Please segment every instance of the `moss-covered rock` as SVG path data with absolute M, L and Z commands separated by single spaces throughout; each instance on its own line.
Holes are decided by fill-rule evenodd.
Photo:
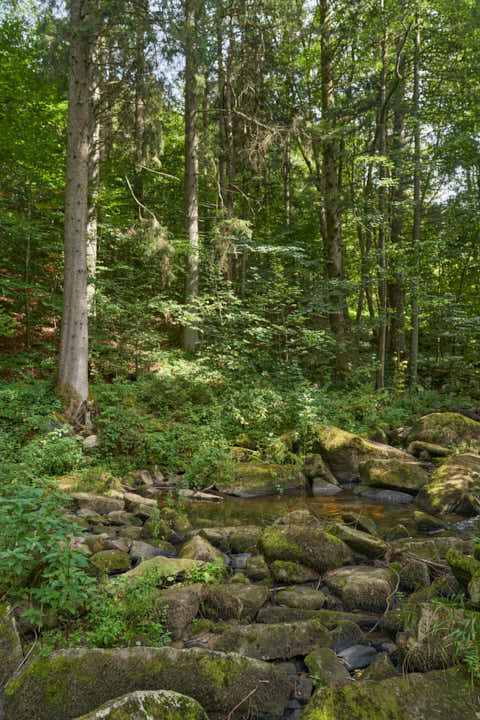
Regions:
M 164 626 L 167 631 L 171 633 L 171 639 L 174 641 L 181 639 L 184 633 L 190 625 L 198 613 L 203 591 L 203 586 L 199 584 L 193 584 L 184 587 L 174 586 L 162 592 L 157 604 L 158 610 L 165 612 L 166 620 Z
M 341 514 L 342 520 L 348 526 L 360 531 L 368 533 L 378 538 L 379 534 L 376 524 L 373 519 L 361 514 L 348 511 Z
M 409 538 L 410 534 L 407 528 L 402 524 L 397 524 L 385 532 L 384 539 L 389 542 L 392 541 Z
M 316 690 L 321 692 L 324 687 L 331 686 L 337 686 L 351 681 L 350 675 L 344 664 L 339 660 L 334 651 L 327 647 L 315 648 L 305 659 L 305 663 L 312 677 L 314 677 L 316 682 Z
M 254 555 L 247 559 L 245 570 L 247 577 L 254 582 L 270 579 L 270 571 L 263 555 Z
M 274 561 L 271 565 L 270 569 L 274 580 L 278 583 L 285 584 L 299 584 L 318 580 L 319 574 L 318 572 L 296 562 L 286 561 Z
M 327 574 L 323 579 L 329 589 L 340 597 L 347 610 L 360 609 L 376 612 L 381 612 L 386 609 L 388 599 L 391 595 L 395 584 L 395 574 L 387 568 L 375 568 L 363 566 L 352 566 L 335 570 Z
M 269 595 L 269 591 L 268 587 L 261 585 L 248 585 L 236 583 L 229 583 L 223 586 L 228 593 L 242 602 L 243 608 L 241 619 L 255 619 L 259 610 L 265 603 Z
M 137 690 L 172 690 L 196 699 L 205 710 L 210 720 L 221 720 L 250 693 L 255 690 L 254 712 L 259 716 L 281 717 L 291 691 L 285 673 L 266 663 L 236 654 L 226 654 L 197 649 L 179 650 L 172 648 L 135 647 L 110 650 L 95 649 L 67 650 L 52 653 L 46 658 L 39 658 L 18 673 L 8 684 L 5 694 L 5 720 L 72 720 L 97 708 L 109 700 Z M 246 703 L 231 718 L 235 720 L 248 717 L 250 710 Z
M 256 545 L 258 537 L 262 528 L 255 526 L 235 526 L 233 527 L 216 527 L 202 528 L 198 534 L 223 552 L 228 553 L 248 553 L 255 552 Z
M 216 650 L 238 653 L 245 656 L 264 660 L 287 659 L 299 655 L 306 655 L 318 646 L 330 646 L 330 637 L 328 631 L 317 619 L 298 622 L 266 625 L 262 624 L 257 624 L 235 627 L 228 630 L 218 639 L 215 645 Z
M 333 485 L 338 485 L 338 481 L 335 477 L 323 458 L 321 454 L 317 454 L 306 457 L 303 470 L 307 478 L 311 481 L 315 478 L 324 480 Z
M 97 575 L 108 574 L 115 572 L 122 572 L 128 570 L 131 564 L 131 559 L 128 553 L 117 550 L 104 550 L 94 554 L 89 558 L 89 562 Z
M 447 552 L 446 559 L 453 574 L 461 586 L 466 589 L 473 578 L 480 577 L 480 562 L 475 559 L 460 552 L 452 549 Z
M 369 486 L 384 489 L 396 490 L 414 495 L 427 483 L 429 477 L 427 473 L 419 463 L 400 461 L 396 459 L 373 459 L 359 464 L 361 481 Z
M 311 620 L 316 619 L 332 631 L 343 625 L 342 631 L 349 630 L 353 628 L 347 628 L 346 623 L 357 624 L 362 627 L 369 628 L 373 627 L 378 621 L 378 617 L 372 614 L 357 612 L 347 612 L 327 610 L 310 610 L 280 606 L 271 606 L 267 605 L 259 611 L 257 618 L 257 623 L 270 624 L 289 623 L 304 620 Z
M 370 534 L 341 523 L 335 523 L 327 526 L 326 531 L 342 540 L 350 547 L 353 552 L 369 557 L 374 558 L 383 556 L 387 549 L 386 543 L 381 539 Z
M 480 457 L 472 454 L 464 454 L 450 457 L 435 471 L 430 482 L 422 488 L 417 497 L 417 504 L 427 512 L 434 515 L 444 513 L 456 513 L 466 515 L 475 515 L 480 514 Z
M 399 505 L 411 504 L 413 500 L 413 494 L 402 491 L 378 488 L 367 485 L 363 483 L 355 487 L 354 492 L 362 497 L 371 500 L 376 504 Z
M 372 720 L 399 720 L 406 718 L 413 720 L 477 720 L 479 683 L 472 684 L 468 675 L 455 668 L 445 672 L 439 671 L 388 678 L 380 681 L 367 681 L 359 683 L 350 683 L 335 687 L 326 688 L 319 696 L 315 695 L 302 716 L 303 720 Z
M 75 504 L 79 508 L 84 509 L 86 508 L 99 515 L 105 515 L 113 511 L 119 511 L 124 509 L 125 503 L 122 497 L 114 497 L 110 496 L 84 492 L 78 492 L 72 494 Z
M 315 434 L 313 442 L 313 451 L 321 454 L 335 476 L 341 480 L 349 480 L 359 475 L 359 463 L 374 458 L 397 459 L 401 461 L 407 461 L 412 459 L 410 455 L 396 448 L 369 440 L 332 426 L 318 425 L 315 429 Z
M 427 513 L 417 510 L 415 510 L 413 514 L 416 527 L 419 532 L 432 533 L 448 529 L 448 525 L 441 520 Z
M 205 539 L 198 535 L 196 535 L 184 544 L 180 550 L 179 557 L 183 559 L 188 559 L 197 560 L 205 562 L 214 562 L 219 559 L 223 560 L 223 554 Z
M 386 652 L 383 652 L 378 655 L 363 673 L 361 677 L 362 681 L 370 680 L 379 681 L 388 678 L 398 676 L 398 674 L 389 656 Z
M 430 575 L 428 565 L 420 560 L 410 560 L 399 570 L 400 590 L 405 591 L 412 591 L 424 587 L 428 587 L 430 584 Z
M 319 610 L 325 605 L 325 595 L 319 590 L 315 590 L 309 587 L 304 587 L 300 586 L 285 590 L 278 591 L 275 596 L 275 600 L 277 605 L 310 610 Z
M 480 452 L 480 423 L 461 414 L 450 412 L 428 414 L 421 418 L 412 428 L 408 437 L 408 442 L 421 441 L 443 446 L 453 446 L 459 450 Z
M 439 537 L 424 539 L 403 539 L 392 542 L 391 547 L 393 551 L 392 559 L 406 562 L 407 560 L 416 559 L 437 562 L 445 561 L 447 554 L 450 550 L 455 550 L 465 554 L 472 554 L 474 545 L 473 542 L 457 537 Z
M 437 444 L 419 441 L 412 441 L 408 447 L 408 452 L 417 457 L 447 457 L 452 454 L 451 449 Z
M 0 604 L 0 688 L 2 688 L 10 677 L 17 669 L 23 660 L 23 654 L 15 619 L 12 609 L 9 604 Z
M 202 615 L 206 618 L 211 619 L 216 621 L 220 620 L 241 619 L 243 612 L 243 604 L 240 598 L 236 597 L 226 590 L 224 586 L 219 585 L 206 588 L 201 605 Z
M 259 549 L 269 562 L 279 560 L 297 562 L 312 568 L 321 573 L 342 566 L 351 560 L 351 552 L 347 545 L 340 539 L 323 531 L 306 527 L 289 525 L 284 527 L 274 526 L 266 528 L 260 536 L 258 542 Z
M 365 642 L 365 636 L 359 625 L 353 619 L 344 619 L 338 622 L 335 627 L 331 629 L 330 633 L 331 641 L 330 646 L 337 654 L 348 648 L 357 645 L 363 645 Z
M 218 491 L 226 494 L 244 498 L 271 495 L 288 490 L 304 488 L 305 481 L 304 476 L 296 472 L 292 466 L 269 463 L 257 463 L 249 462 L 238 464 L 234 472 L 233 481 L 228 483 L 217 482 L 216 486 Z
M 107 702 L 100 707 L 76 720 L 208 720 L 206 713 L 198 702 L 182 694 L 170 691 L 160 690 L 144 691 L 142 689 Z
M 171 558 L 159 556 L 147 560 L 122 575 L 121 582 L 135 582 L 140 578 L 147 574 L 151 573 L 156 575 L 160 578 L 173 577 L 180 575 L 190 570 L 200 567 L 203 563 L 195 560 L 184 558 Z
M 164 507 L 160 512 L 159 516 L 151 517 L 146 521 L 142 531 L 142 538 L 154 538 L 176 544 L 183 543 L 192 532 L 192 526 L 187 516 L 183 513 L 178 512 L 172 508 Z

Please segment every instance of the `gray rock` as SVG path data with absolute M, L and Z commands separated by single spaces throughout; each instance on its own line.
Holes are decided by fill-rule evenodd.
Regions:
M 76 720 L 119 720 L 119 716 L 133 720 L 165 720 L 168 716 L 168 720 L 185 720 L 188 716 L 188 720 L 208 720 L 206 713 L 198 702 L 184 695 L 172 691 L 158 690 L 144 691 L 142 689 L 107 702 L 100 707 Z
M 354 645 L 336 654 L 345 662 L 345 663 L 348 670 L 352 671 L 356 669 L 360 669 L 368 666 L 377 656 L 377 652 L 373 647 L 366 645 Z
M 125 506 L 124 500 L 120 498 L 91 493 L 77 492 L 72 494 L 72 496 L 76 504 L 80 509 L 85 508 L 89 508 L 99 515 L 105 515 L 113 511 L 119 510 L 123 510 Z
M 99 446 L 99 440 L 97 435 L 91 435 L 83 439 L 83 446 L 86 451 L 96 448 Z
M 412 503 L 413 499 L 412 495 L 403 492 L 391 490 L 383 490 L 364 485 L 360 485 L 353 491 L 360 496 L 374 501 L 380 504 L 386 504 L 399 505 Z
M 5 696 L 5 720 L 72 720 L 92 711 L 111 699 L 139 690 L 172 690 L 196 699 L 204 708 L 210 720 L 223 720 L 234 707 L 242 702 L 248 694 L 255 690 L 255 709 L 259 717 L 266 716 L 280 720 L 291 692 L 286 674 L 267 663 L 233 654 L 224 654 L 201 649 L 178 650 L 173 648 L 134 647 L 136 648 L 63 650 L 35 660 L 27 667 L 22 669 L 7 686 Z

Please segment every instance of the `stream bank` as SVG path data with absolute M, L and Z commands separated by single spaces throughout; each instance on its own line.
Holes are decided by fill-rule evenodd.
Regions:
M 169 635 L 170 647 L 147 647 L 140 636 L 135 647 L 57 649 L 46 658 L 33 656 L 8 684 L 5 693 L 5 720 L 72 720 L 80 718 L 124 718 L 128 703 L 153 720 L 178 700 L 173 696 L 131 697 L 118 704 L 118 698 L 138 691 L 180 693 L 193 699 L 188 711 L 193 719 L 203 712 L 212 720 L 251 717 L 280 720 L 343 720 L 350 717 L 399 718 L 407 713 L 417 720 L 476 719 L 479 688 L 462 667 L 451 637 L 478 619 L 480 604 L 480 556 L 476 543 L 480 522 L 475 512 L 480 494 L 480 424 L 456 418 L 427 417 L 406 436 L 403 448 L 370 441 L 334 428 L 319 428 L 316 452 L 307 457 L 301 472 L 282 471 L 282 475 L 248 470 L 248 481 L 226 489 L 223 502 L 207 503 L 183 499 L 178 482 L 166 490 L 165 480 L 148 471 L 136 474 L 130 487 L 105 494 L 74 492 L 70 515 L 84 527 L 75 540 L 88 556 L 92 573 L 110 586 L 120 594 L 156 572 L 158 613 Z M 5 611 L 11 647 L 21 652 L 13 615 Z M 446 601 L 463 594 L 463 609 L 451 612 Z M 199 571 L 215 567 L 208 579 Z M 451 453 L 452 436 L 460 453 Z M 256 465 L 242 458 L 239 465 Z M 239 493 L 258 497 L 237 498 Z

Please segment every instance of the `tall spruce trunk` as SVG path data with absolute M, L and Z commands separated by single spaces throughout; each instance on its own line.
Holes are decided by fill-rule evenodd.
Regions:
M 417 9 L 416 18 L 413 103 L 413 110 L 415 119 L 414 142 L 414 180 L 413 184 L 414 200 L 413 239 L 413 264 L 414 272 L 412 292 L 412 324 L 410 358 L 410 387 L 416 390 L 418 382 L 418 358 L 419 336 L 419 288 L 420 254 L 421 208 L 420 170 L 421 158 L 420 113 L 420 57 L 421 39 L 419 14 Z
M 87 286 L 87 251 L 89 135 L 89 77 L 88 2 L 84 0 L 70 0 L 70 34 L 67 146 L 64 235 L 64 283 L 58 385 L 58 390 L 63 398 L 67 417 L 74 423 L 88 423 L 87 401 L 88 397 L 88 309 Z
M 199 291 L 199 238 L 198 215 L 198 101 L 196 75 L 197 71 L 196 27 L 197 13 L 196 0 L 185 0 L 185 154 L 185 217 L 186 233 L 189 245 L 188 256 L 188 265 L 186 283 L 186 306 L 194 310 L 194 303 Z M 183 348 L 188 352 L 194 352 L 199 340 L 198 330 L 190 325 L 183 328 Z
M 95 298 L 95 283 L 97 260 L 98 230 L 98 204 L 100 181 L 100 138 L 101 134 L 100 121 L 101 81 L 101 42 L 99 32 L 100 28 L 99 23 L 96 23 L 94 39 L 92 36 L 89 69 L 89 165 L 88 169 L 89 175 L 89 197 L 87 235 L 87 263 L 88 277 L 87 292 L 88 312 L 90 317 L 95 318 L 96 313 Z
M 390 239 L 392 246 L 398 246 L 404 243 L 404 209 L 406 182 L 404 164 L 405 142 L 404 121 L 405 117 L 404 102 L 404 84 L 402 81 L 398 88 L 394 110 L 393 125 L 394 175 L 397 184 L 392 191 L 392 213 Z M 391 310 L 390 349 L 399 370 L 406 351 L 405 326 L 405 273 L 396 253 L 388 288 L 389 303 Z M 403 62 L 401 69 L 405 66 Z
M 321 75 L 322 97 L 322 118 L 327 126 L 322 144 L 323 191 L 325 210 L 325 228 L 324 237 L 327 265 L 327 273 L 330 283 L 329 297 L 331 306 L 329 315 L 331 329 L 336 341 L 336 365 L 337 379 L 341 379 L 346 372 L 345 326 L 344 308 L 345 302 L 342 240 L 341 233 L 341 205 L 339 181 L 337 140 L 334 133 L 334 121 L 332 115 L 335 103 L 333 67 L 333 52 L 331 36 L 331 11 L 328 0 L 320 0 L 321 37 Z
M 382 389 L 385 385 L 385 367 L 387 320 L 387 271 L 386 248 L 386 190 L 384 182 L 386 177 L 385 163 L 382 159 L 380 167 L 379 210 L 380 221 L 378 239 L 379 263 L 380 268 L 379 275 L 379 323 L 377 355 L 376 389 Z M 380 75 L 379 114 L 379 155 L 385 158 L 387 150 L 386 113 L 387 47 L 386 34 L 384 31 L 381 46 L 381 68 Z M 383 14 L 385 0 L 381 0 L 381 10 Z

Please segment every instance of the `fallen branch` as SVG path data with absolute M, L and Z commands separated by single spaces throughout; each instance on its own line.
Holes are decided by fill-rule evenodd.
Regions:
M 259 681 L 259 684 L 244 697 L 229 713 L 223 720 L 230 720 L 235 712 L 251 697 L 258 691 L 260 684 L 268 684 L 269 681 Z

